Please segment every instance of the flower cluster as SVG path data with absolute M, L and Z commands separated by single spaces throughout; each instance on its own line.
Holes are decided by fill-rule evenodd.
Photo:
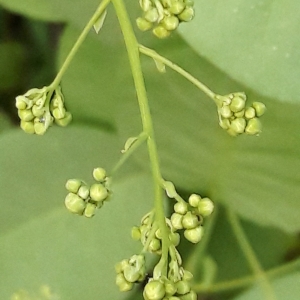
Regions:
M 71 113 L 66 110 L 64 103 L 64 98 L 62 93 L 60 87 L 56 88 L 54 91 L 48 87 L 44 87 L 40 89 L 36 88 L 31 89 L 23 95 L 17 96 L 16 99 L 16 106 L 18 109 L 18 114 L 21 120 L 20 126 L 26 133 L 42 135 L 47 131 L 48 127 L 52 125 L 53 121 L 60 126 L 65 126 L 69 124 L 72 118 Z
M 96 209 L 102 207 L 105 201 L 107 201 L 111 193 L 109 189 L 109 177 L 106 176 L 106 171 L 102 168 L 96 168 L 93 172 L 93 176 L 96 182 L 90 186 L 81 180 L 77 179 L 69 179 L 66 184 L 66 188 L 69 192 L 65 199 L 65 205 L 69 211 L 75 214 L 83 215 L 89 218 L 94 216 Z
M 143 31 L 149 30 L 153 28 L 153 32 L 157 37 L 161 38 L 165 38 L 169 36 L 171 32 L 177 28 L 180 22 L 187 22 L 193 19 L 194 15 L 194 7 L 193 9 L 194 1 L 192 0 L 140 0 L 140 5 L 143 11 L 143 17 L 140 17 L 136 20 L 138 28 Z
M 251 106 L 246 108 L 246 97 L 245 93 L 241 92 L 237 92 L 224 96 L 217 96 L 218 105 L 217 103 L 218 108 L 219 122 L 220 126 L 224 129 L 231 135 L 235 136 L 240 134 L 245 133 L 249 135 L 258 135 L 261 131 L 262 126 L 259 118 L 265 113 L 266 107 L 263 103 L 259 102 L 253 102 Z

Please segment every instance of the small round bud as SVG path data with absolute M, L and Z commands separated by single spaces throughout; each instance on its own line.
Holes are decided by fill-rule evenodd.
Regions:
M 219 121 L 219 125 L 222 127 L 220 128 L 227 129 L 230 127 L 230 123 L 231 124 L 229 119 L 222 119 Z
M 107 190 L 102 184 L 98 183 L 97 184 L 93 184 L 90 188 L 90 196 L 92 200 L 96 201 L 96 202 L 105 200 L 108 196 L 108 192 Z
M 244 117 L 245 111 L 244 109 L 238 112 L 234 113 L 234 115 L 236 118 L 240 118 Z
M 93 217 L 95 214 L 95 212 L 97 208 L 95 204 L 91 203 L 87 203 L 86 207 L 84 211 L 84 215 L 89 218 Z
M 186 270 L 184 270 L 183 276 L 183 280 L 188 281 L 189 281 L 193 278 L 193 274 L 190 272 Z
M 177 289 L 175 284 L 170 281 L 170 282 L 165 283 L 165 289 L 166 293 L 168 296 L 173 295 L 176 293 Z M 172 298 L 168 298 L 166 299 L 170 299 Z
M 72 120 L 72 116 L 70 112 L 66 112 L 65 115 L 65 117 L 61 119 L 55 119 L 55 123 L 60 126 L 64 127 L 68 125 L 71 121 Z
M 196 215 L 189 211 L 183 216 L 182 222 L 183 228 L 187 229 L 191 229 L 195 228 L 200 224 L 200 220 L 199 216 Z
M 32 134 L 34 134 L 35 133 L 34 124 L 33 122 L 29 122 L 21 120 L 20 125 L 21 129 L 27 133 Z
M 89 197 L 89 193 L 90 191 L 88 186 L 84 185 L 82 185 L 79 189 L 77 193 L 79 197 L 80 195 L 80 197 L 85 200 Z
M 201 216 L 206 217 L 212 214 L 212 213 L 214 209 L 214 203 L 208 198 L 202 198 L 198 205 L 198 210 L 201 215 Z
M 68 191 L 76 194 L 78 191 L 82 183 L 80 180 L 76 179 L 69 179 L 66 183 L 66 185 L 65 186 Z
M 142 31 L 146 31 L 151 29 L 152 27 L 152 23 L 143 18 L 140 17 L 136 19 L 136 23 L 138 28 Z
M 115 265 L 115 269 L 116 273 L 122 273 L 124 270 L 129 264 L 129 260 L 128 259 L 124 259 L 120 262 L 119 262 Z
M 171 216 L 171 223 L 174 228 L 174 229 L 179 230 L 183 228 L 182 223 L 183 215 L 177 213 L 173 213 Z
M 251 119 L 255 117 L 256 113 L 255 109 L 252 107 L 248 107 L 245 111 L 245 116 L 247 119 Z
M 191 7 L 186 7 L 178 16 L 179 20 L 184 22 L 188 22 L 192 20 L 194 18 L 195 14 L 195 12 L 193 8 Z
M 159 16 L 158 12 L 156 8 L 153 8 L 149 10 L 144 14 L 144 18 L 149 22 L 154 23 L 158 20 Z
M 198 227 L 191 229 L 187 229 L 184 231 L 184 235 L 187 240 L 193 243 L 197 243 L 202 239 L 204 231 L 203 230 L 203 226 L 198 226 Z
M 232 111 L 231 111 L 229 106 L 227 105 L 223 105 L 225 106 L 222 106 L 219 110 L 220 115 L 225 118 L 227 119 L 231 117 L 232 115 Z
M 21 120 L 28 122 L 28 121 L 32 121 L 34 118 L 34 116 L 31 110 L 29 109 L 26 109 L 22 110 L 18 110 L 18 116 L 19 116 Z
M 170 35 L 170 31 L 169 31 L 165 28 L 162 26 L 160 25 L 155 28 L 153 30 L 154 35 L 158 37 L 159 38 L 163 39 L 169 36 Z
M 165 294 L 165 288 L 163 283 L 157 280 L 153 280 L 149 282 L 148 282 L 144 288 L 144 293 L 145 299 L 150 300 L 162 300 Z
M 266 111 L 266 107 L 264 103 L 260 102 L 253 102 L 252 105 L 255 110 L 256 114 L 257 118 L 258 117 L 262 116 L 265 112 Z
M 184 5 L 183 1 L 173 0 L 171 0 L 171 7 L 167 10 L 173 14 L 177 14 L 176 15 L 181 13 L 181 11 L 182 13 L 185 7 L 185 3 Z
M 132 239 L 136 240 L 140 240 L 141 236 L 141 232 L 139 228 L 137 226 L 133 226 L 135 227 L 132 227 L 131 231 L 131 235 Z
M 73 193 L 70 193 L 66 196 L 65 201 L 65 205 L 69 211 L 70 211 L 73 213 L 82 215 L 83 212 L 86 207 L 86 203 L 77 195 Z
M 177 17 L 173 15 L 174 16 L 167 16 L 163 19 L 161 23 L 165 28 L 166 29 L 169 31 L 175 30 L 178 26 L 179 25 L 179 21 Z
M 197 207 L 201 199 L 201 197 L 199 195 L 195 194 L 191 194 L 188 200 L 189 204 L 193 207 Z
M 103 168 L 97 167 L 99 168 L 95 168 L 93 171 L 93 177 L 96 181 L 103 182 L 104 182 L 104 181 L 106 177 L 106 172 L 104 168 Z
M 235 113 L 239 112 L 245 108 L 245 101 L 244 97 L 241 97 L 237 95 L 235 96 L 234 96 L 230 104 L 230 109 Z
M 20 110 L 25 110 L 27 108 L 27 104 L 24 100 L 24 96 L 20 96 L 16 97 L 16 108 L 18 108 Z
M 43 135 L 46 131 L 47 129 L 44 123 L 39 122 L 35 122 L 34 125 L 34 129 L 36 134 L 39 135 Z
M 150 243 L 148 249 L 151 252 L 155 252 L 161 249 L 161 243 L 159 239 L 155 238 L 153 238 Z
M 231 122 L 230 129 L 234 131 L 235 132 L 240 134 L 244 132 L 246 125 L 246 120 L 243 118 L 237 118 L 235 119 Z
M 39 106 L 33 105 L 32 110 L 33 115 L 36 117 L 42 117 L 44 115 L 45 111 L 45 110 L 46 109 L 42 108 L 37 107 Z
M 117 274 L 116 279 L 116 284 L 119 288 L 121 292 L 123 292 L 130 291 L 133 287 L 133 283 L 129 282 L 125 279 L 123 274 L 122 273 L 118 273 L 120 274 Z
M 179 299 L 184 300 L 197 300 L 197 296 L 196 292 L 192 291 L 191 290 L 188 294 L 181 296 L 181 298 Z
M 124 271 L 123 275 L 124 273 L 124 278 L 129 282 L 133 283 L 137 281 L 138 281 L 138 280 L 140 276 L 139 270 L 137 270 L 134 266 L 128 265 L 129 266 L 125 267 Z
M 59 108 L 55 108 L 52 112 L 53 117 L 56 119 L 63 119 L 65 117 L 66 113 L 66 109 L 63 107 L 57 107 Z
M 188 210 L 188 206 L 186 202 L 182 201 L 178 202 L 174 205 L 174 210 L 175 212 L 180 214 L 182 215 L 186 214 L 187 210 Z
M 172 244 L 176 247 L 179 245 L 180 241 L 180 235 L 177 233 L 173 232 L 169 234 L 169 238 Z
M 246 134 L 252 135 L 256 135 L 260 133 L 261 131 L 261 123 L 259 119 L 257 118 L 253 118 L 248 121 L 247 126 L 245 130 Z
M 191 289 L 190 286 L 187 281 L 182 281 L 184 280 L 177 282 L 176 285 L 177 289 L 177 293 L 181 295 L 187 294 Z

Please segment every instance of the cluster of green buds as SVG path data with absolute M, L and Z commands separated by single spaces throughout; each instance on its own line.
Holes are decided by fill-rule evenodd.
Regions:
M 142 244 L 144 248 L 144 251 L 147 251 L 151 253 L 155 253 L 159 255 L 161 254 L 162 246 L 162 237 L 161 230 L 159 229 L 154 217 L 155 216 L 153 212 L 150 212 L 143 217 L 141 221 L 141 226 L 133 226 L 131 233 L 133 240 L 139 240 Z M 165 218 L 169 231 L 169 239 L 172 244 L 176 246 L 180 243 L 180 235 L 176 232 L 172 225 L 171 221 L 167 218 Z
M 259 102 L 253 102 L 250 107 L 246 107 L 246 97 L 245 93 L 241 92 L 233 93 L 223 96 L 217 96 L 217 104 L 218 108 L 219 122 L 220 126 L 224 129 L 231 135 L 236 136 L 240 134 L 245 133 L 249 135 L 258 135 L 261 131 L 262 127 L 261 123 L 259 119 L 266 111 L 266 107 L 263 103 Z
M 55 121 L 56 124 L 60 126 L 67 126 L 72 119 L 71 113 L 66 110 L 64 103 L 64 98 L 60 87 L 58 87 L 54 90 L 49 87 L 44 87 L 40 89 L 36 88 L 31 89 L 23 95 L 17 96 L 16 99 L 16 106 L 18 110 L 18 114 L 21 120 L 20 127 L 27 133 L 41 135 L 43 135 L 47 130 L 53 123 Z
M 117 275 L 116 279 L 116 283 L 119 288 L 122 292 L 128 291 L 132 289 L 134 285 L 134 283 L 139 283 L 144 281 L 146 276 L 145 257 L 145 256 L 141 254 L 142 255 L 134 255 L 128 259 L 125 259 L 120 262 L 116 264 L 115 268 Z
M 69 192 L 65 199 L 65 205 L 69 211 L 75 214 L 82 215 L 89 218 L 94 216 L 96 209 L 102 207 L 105 201 L 107 201 L 111 193 L 109 189 L 110 182 L 110 178 L 106 176 L 106 171 L 102 168 L 95 168 L 93 171 L 93 178 L 97 181 L 90 186 L 81 180 L 77 179 L 69 179 L 66 184 L 66 188 Z
M 169 36 L 171 32 L 175 30 L 179 26 L 180 22 L 187 22 L 193 19 L 194 15 L 194 7 L 193 9 L 194 1 L 192 0 L 139 0 L 140 5 L 143 11 L 143 16 L 136 19 L 138 28 L 143 31 L 153 29 L 153 33 L 159 38 L 165 38 Z

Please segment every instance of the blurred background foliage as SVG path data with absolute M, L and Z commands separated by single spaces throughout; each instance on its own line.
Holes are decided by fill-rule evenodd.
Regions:
M 91 170 L 100 165 L 110 170 L 117 163 L 126 138 L 139 134 L 141 125 L 134 89 L 122 36 L 112 6 L 108 10 L 108 17 L 99 36 L 91 32 L 63 79 L 62 85 L 67 107 L 75 117 L 72 125 L 66 129 L 51 128 L 45 136 L 28 136 L 19 129 L 14 98 L 32 88 L 50 84 L 61 64 L 97 5 L 98 1 L 42 0 L 0 0 L 0 290 L 0 299 L 10 299 L 15 292 L 22 299 L 141 299 L 141 289 L 127 294 L 120 294 L 114 284 L 114 263 L 139 251 L 139 245 L 130 240 L 130 230 L 152 206 L 152 186 L 146 149 L 139 149 L 114 180 L 114 197 L 91 221 L 70 215 L 64 208 L 63 201 L 65 195 L 64 184 L 67 179 L 75 177 L 91 180 Z M 297 14 L 300 4 L 294 0 L 274 4 L 271 0 L 251 2 L 232 0 L 226 2 L 198 0 L 196 19 L 166 40 L 157 40 L 149 33 L 136 32 L 140 42 L 173 60 L 220 94 L 244 90 L 251 101 L 263 101 L 269 108 L 263 120 L 263 133 L 258 137 L 230 137 L 219 128 L 215 106 L 207 97 L 177 74 L 170 70 L 165 74 L 159 74 L 150 58 L 141 57 L 156 131 L 163 175 L 167 180 L 172 180 L 186 198 L 192 191 L 211 197 L 220 207 L 206 249 L 182 242 L 181 249 L 185 263 L 195 275 L 195 284 L 203 283 L 204 287 L 199 295 L 200 300 L 236 299 L 241 300 L 264 300 L 261 291 L 254 286 L 246 290 L 239 289 L 215 293 L 208 289 L 212 284 L 245 277 L 251 273 L 229 225 L 225 210 L 230 207 L 242 218 L 245 231 L 263 267 L 267 270 L 298 258 L 300 253 L 300 184 L 299 98 L 300 52 L 298 35 L 299 21 Z M 286 276 L 277 277 L 273 284 L 278 300 L 300 298 L 298 268 Z M 140 13 L 137 1 L 127 1 L 133 22 Z

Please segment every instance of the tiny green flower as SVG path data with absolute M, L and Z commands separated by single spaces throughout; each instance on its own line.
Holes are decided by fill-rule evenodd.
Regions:
M 87 203 L 86 206 L 85 210 L 84 211 L 84 216 L 90 218 L 94 216 L 95 214 L 95 212 L 97 208 L 95 204 L 91 203 Z
M 188 207 L 187 203 L 183 201 L 179 201 L 181 202 L 177 202 L 174 206 L 174 210 L 175 212 L 180 214 L 183 215 L 187 213 Z
M 136 19 L 136 23 L 138 28 L 142 31 L 147 31 L 151 29 L 153 25 L 153 24 L 145 19 L 145 18 L 140 17 Z
M 85 208 L 86 208 L 86 204 L 83 199 L 82 199 L 77 195 L 73 193 L 69 193 L 66 197 L 65 200 L 65 204 L 68 210 L 76 214 L 82 215 Z
M 191 289 L 189 283 L 186 281 L 183 280 L 176 283 L 177 290 L 177 293 L 181 295 L 187 294 Z
M 119 273 L 118 275 L 117 273 L 116 279 L 116 283 L 122 293 L 123 292 L 130 291 L 133 287 L 133 283 L 127 281 L 124 277 L 123 273 Z
M 149 281 L 144 288 L 144 293 L 143 293 L 145 300 L 162 300 L 165 295 L 165 289 L 164 285 L 161 281 L 155 280 L 151 280 L 153 281 Z
M 259 119 L 257 118 L 253 118 L 248 121 L 247 126 L 245 130 L 246 133 L 250 135 L 258 135 L 261 131 L 261 123 Z
M 186 229 L 184 232 L 184 235 L 187 240 L 193 243 L 197 243 L 202 239 L 204 231 L 203 230 L 203 226 L 198 226 L 198 227 L 190 229 Z
M 214 203 L 208 198 L 202 198 L 198 205 L 198 210 L 201 215 L 201 216 L 206 217 L 212 214 L 212 213 L 214 209 Z
M 104 182 L 104 181 L 106 177 L 106 172 L 104 168 L 103 168 L 97 167 L 99 168 L 95 168 L 93 171 L 93 177 L 96 181 L 103 182 Z
M 161 25 L 158 26 L 153 29 L 153 31 L 154 35 L 161 39 L 163 39 L 169 36 L 170 35 L 170 31 L 169 31 L 164 27 Z
M 66 185 L 65 186 L 68 191 L 76 194 L 77 193 L 79 189 L 82 184 L 82 181 L 77 179 L 69 179 L 66 183 Z
M 183 217 L 182 222 L 183 228 L 187 229 L 191 229 L 195 228 L 199 225 L 201 220 L 200 220 L 199 216 L 198 216 L 194 214 L 190 211 L 188 211 Z
M 255 110 L 256 114 L 257 118 L 258 117 L 262 116 L 265 112 L 266 111 L 266 107 L 264 103 L 260 102 L 253 102 L 253 104 L 252 105 Z
M 93 184 L 90 188 L 90 196 L 92 200 L 96 201 L 96 202 L 105 200 L 108 196 L 108 192 L 106 188 L 101 184 L 99 183 L 95 183 L 97 184 Z
M 196 194 L 192 194 L 192 196 L 191 194 L 188 200 L 189 204 L 193 207 L 197 207 L 201 199 L 201 197 L 200 196 Z
M 186 7 L 178 16 L 179 20 L 182 21 L 187 22 L 191 21 L 194 17 L 195 16 L 195 12 L 193 8 L 191 7 Z

